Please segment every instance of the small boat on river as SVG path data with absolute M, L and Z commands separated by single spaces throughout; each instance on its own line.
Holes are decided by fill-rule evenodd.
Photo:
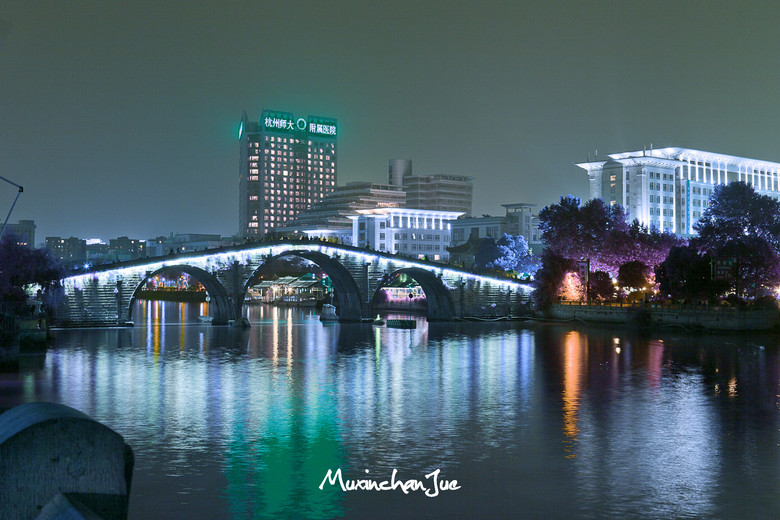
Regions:
M 388 319 L 386 324 L 388 328 L 411 329 L 416 329 L 416 320 L 396 319 Z
M 336 307 L 331 304 L 323 304 L 320 319 L 321 322 L 336 322 L 340 319 L 336 313 Z

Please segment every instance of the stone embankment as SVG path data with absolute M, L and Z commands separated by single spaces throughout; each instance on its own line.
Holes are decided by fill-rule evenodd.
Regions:
M 635 306 L 615 304 L 591 304 L 567 303 L 553 304 L 544 317 L 562 320 L 568 320 L 592 323 L 606 323 L 655 327 L 674 326 L 692 330 L 731 331 L 758 331 L 776 329 L 780 323 L 780 313 L 775 309 L 760 308 L 752 309 L 741 309 L 730 307 L 639 305 Z

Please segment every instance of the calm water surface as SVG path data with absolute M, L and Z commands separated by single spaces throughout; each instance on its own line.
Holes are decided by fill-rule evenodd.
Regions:
M 197 323 L 200 306 L 157 302 L 138 303 L 135 329 L 58 330 L 45 356 L 25 358 L 19 373 L 0 374 L 0 407 L 41 400 L 61 402 L 83 411 L 120 433 L 134 449 L 136 460 L 130 505 L 130 519 L 326 518 L 780 518 L 780 361 L 778 336 L 698 336 L 665 332 L 641 335 L 629 331 L 534 324 L 429 324 L 421 320 L 413 331 L 363 325 L 322 325 L 310 311 L 253 307 L 248 312 L 253 328 L 243 331 Z M 417 480 L 432 489 L 431 471 L 439 470 L 438 480 L 457 480 L 458 489 L 427 498 L 422 491 L 342 491 L 338 484 L 320 487 L 328 471 L 340 469 L 344 480 L 391 480 Z

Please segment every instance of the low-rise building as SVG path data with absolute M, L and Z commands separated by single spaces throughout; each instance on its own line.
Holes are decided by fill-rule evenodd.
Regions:
M 451 222 L 460 216 L 463 212 L 425 210 L 406 208 L 378 208 L 374 209 L 359 210 L 357 215 L 350 216 L 353 225 L 352 232 L 352 245 L 389 253 L 394 253 L 417 258 L 439 261 L 448 261 L 449 255 L 446 248 L 451 240 Z
M 31 248 L 35 248 L 35 234 L 36 226 L 34 220 L 19 220 L 16 224 L 12 223 L 8 223 L 3 234 L 13 234 L 17 239 L 17 244 L 23 246 Z
M 497 240 L 504 234 L 524 237 L 531 251 L 536 254 L 540 254 L 543 246 L 540 237 L 538 227 L 538 214 L 533 211 L 535 204 L 525 203 L 502 204 L 506 211 L 505 216 L 496 216 L 484 215 L 480 217 L 463 217 L 451 222 L 452 240 L 448 249 L 451 256 L 451 261 L 470 267 L 474 261 L 474 255 L 481 239 L 490 238 Z

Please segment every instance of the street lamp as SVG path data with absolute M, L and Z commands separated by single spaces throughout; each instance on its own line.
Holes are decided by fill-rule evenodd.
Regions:
M 20 195 L 23 191 L 23 187 L 15 183 L 4 177 L 0 176 L 0 179 L 18 188 L 18 192 L 10 209 L 3 225 L 2 230 L 0 230 L 0 238 L 2 238 L 9 219 L 11 214 Z

